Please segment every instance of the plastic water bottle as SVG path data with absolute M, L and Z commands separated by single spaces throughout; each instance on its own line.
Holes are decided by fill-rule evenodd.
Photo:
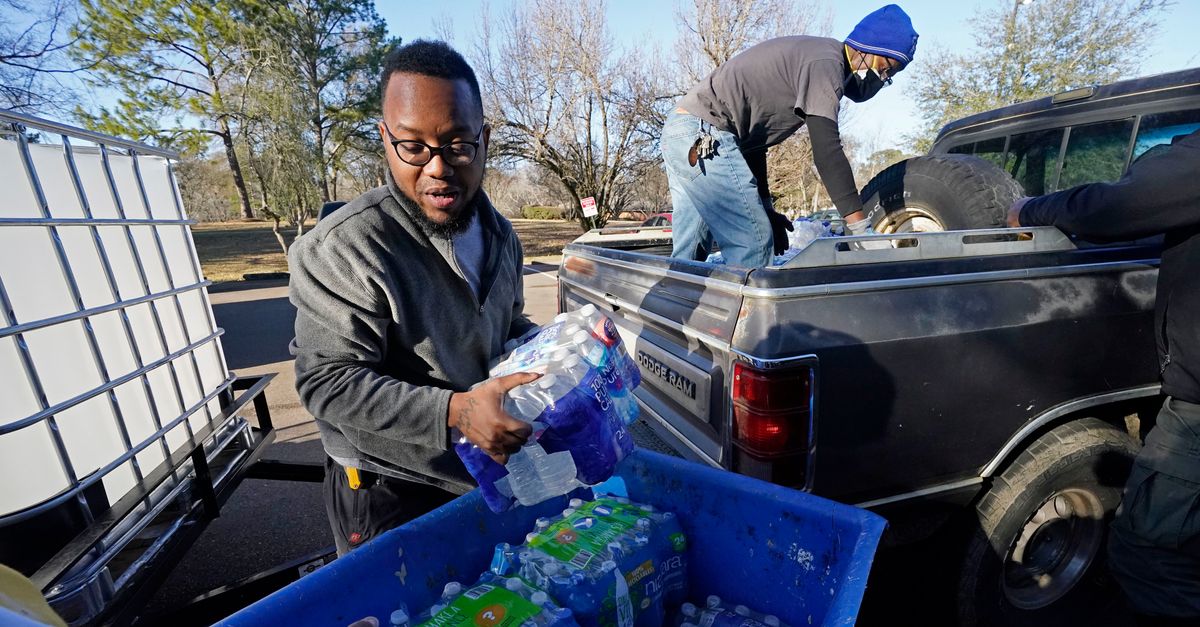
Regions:
M 623 401 L 633 404 L 633 416 L 635 420 L 637 408 L 632 396 L 622 389 L 620 378 L 614 369 L 612 361 L 607 359 L 602 344 L 582 329 L 574 336 L 573 343 L 577 351 L 560 359 L 564 375 L 577 387 L 590 387 L 597 404 L 607 420 L 607 429 L 602 431 L 602 438 L 611 445 L 615 465 L 635 449 L 633 439 L 627 428 L 626 413 L 621 410 L 622 404 L 613 394 L 624 394 Z M 590 357 L 583 357 L 581 353 L 590 353 Z M 587 378 L 593 372 L 597 375 L 593 378 Z M 603 385 L 603 394 L 599 389 Z M 589 359 L 595 359 L 595 364 Z
M 571 337 L 581 328 L 579 323 L 565 314 L 560 314 L 561 319 L 546 325 L 530 340 L 514 349 L 498 363 L 489 369 L 489 377 L 495 377 L 520 372 L 546 372 L 551 370 L 553 363 L 549 356 L 556 350 L 569 344 Z
M 621 624 L 617 619 L 617 606 L 625 607 L 628 618 L 623 624 L 632 625 L 633 604 L 628 598 L 627 587 L 623 596 L 617 588 L 617 579 L 621 578 L 612 554 L 597 546 L 590 530 L 574 526 L 577 508 L 566 508 L 561 515 L 551 519 L 544 529 L 527 535 L 526 542 L 518 552 L 521 577 L 552 594 L 559 602 L 573 611 L 580 623 L 587 626 Z M 607 598 L 612 604 L 607 610 L 602 606 Z M 625 529 L 617 529 L 617 533 L 622 533 Z
M 828 224 L 804 218 L 797 218 L 793 223 L 793 229 L 788 235 L 788 247 L 783 254 L 774 256 L 771 265 L 783 265 L 800 253 L 818 238 L 828 237 L 832 235 Z
M 587 331 L 581 329 L 572 336 L 572 343 L 576 352 L 582 359 L 599 372 L 613 405 L 615 415 L 626 425 L 634 423 L 639 415 L 639 409 L 632 394 L 632 386 L 627 383 L 628 375 L 623 372 L 624 364 L 615 351 L 611 350 L 605 343 Z
M 654 520 L 657 527 L 656 539 L 659 552 L 658 556 L 662 578 L 664 605 L 673 607 L 683 602 L 687 597 L 687 572 L 686 539 L 678 518 L 673 512 L 663 512 L 654 516 Z
M 823 224 L 810 220 L 801 218 L 793 222 L 793 231 L 788 234 L 789 246 L 789 253 L 793 248 L 797 253 L 805 248 L 818 238 L 829 236 L 829 231 Z
M 697 625 L 701 627 L 787 627 L 776 615 L 758 613 L 743 605 L 736 605 L 731 609 L 727 608 L 719 596 L 715 595 L 709 595 L 706 600 L 706 607 L 701 609 L 690 603 L 684 603 L 681 607 L 680 612 L 683 620 Z
M 510 509 L 516 501 L 507 480 L 508 470 L 493 459 L 485 452 L 457 432 L 453 437 L 455 451 L 470 474 L 479 485 L 481 496 L 490 510 L 497 513 Z
M 628 424 L 637 419 L 638 407 L 632 397 L 632 390 L 640 384 L 641 376 L 636 364 L 629 356 L 614 323 L 590 304 L 575 311 L 558 314 L 551 323 L 546 325 L 525 342 L 512 350 L 507 357 L 491 368 L 489 373 L 492 377 L 524 371 L 545 372 L 557 372 L 555 365 L 559 361 L 554 355 L 559 348 L 570 347 L 579 331 L 586 331 L 603 344 L 606 354 L 602 356 L 589 353 L 587 359 L 592 366 L 602 370 L 612 367 L 615 371 L 615 380 L 612 374 L 605 374 L 612 388 L 610 394 L 618 404 Z
M 503 401 L 503 409 L 515 418 L 531 424 L 533 432 L 526 444 L 518 451 L 510 456 L 506 465 L 500 465 L 482 450 L 462 437 L 457 439 L 455 449 L 468 471 L 478 482 L 483 500 L 493 512 L 502 512 L 516 504 L 531 505 L 568 492 L 579 484 L 574 480 L 577 473 L 570 451 L 557 450 L 548 453 L 539 441 L 547 426 L 537 420 L 554 404 L 556 395 L 569 392 L 559 383 L 556 375 L 548 374 L 530 385 L 522 386 L 510 391 Z
M 432 616 L 437 614 L 462 593 L 463 585 L 455 580 L 446 584 L 440 597 L 439 602 L 435 604 L 430 608 L 429 612 Z
M 523 506 L 533 505 L 566 493 L 578 486 L 576 479 L 577 470 L 570 451 L 562 451 L 549 453 L 531 437 L 529 442 L 509 458 L 505 466 L 509 474 L 502 480 L 507 480 L 514 498 Z
M 511 390 L 503 406 L 512 416 L 533 425 L 533 433 L 526 445 L 509 459 L 507 466 L 501 466 L 483 451 L 462 437 L 454 447 L 470 473 L 476 478 L 485 502 L 494 513 L 504 511 L 516 503 L 531 505 L 568 492 L 581 485 L 595 485 L 610 477 L 619 461 L 632 450 L 632 440 L 615 412 L 600 373 L 580 359 L 568 355 L 559 363 L 566 366 L 561 375 L 548 373 L 534 383 Z
M 538 419 L 547 426 L 538 441 L 548 453 L 569 451 L 577 469 L 576 477 L 582 485 L 595 485 L 609 478 L 624 454 L 615 448 L 614 422 L 620 420 L 615 418 L 612 402 L 599 372 L 595 368 L 588 367 L 553 379 L 553 385 L 544 391 L 547 397 L 554 396 Z
M 599 312 L 594 305 L 587 304 L 578 311 L 583 320 L 583 326 L 595 337 L 604 343 L 609 352 L 625 389 L 624 394 L 614 394 L 614 399 L 618 396 L 627 396 L 633 408 L 628 410 L 625 423 L 630 424 L 637 419 L 639 410 L 631 391 L 641 384 L 641 374 L 636 362 L 631 358 L 613 321 Z
M 565 627 L 569 625 L 577 625 L 573 613 L 570 609 L 556 606 L 546 592 L 538 590 L 531 594 L 529 600 L 543 609 L 543 613 L 524 623 L 522 627 L 545 626 Z
M 516 560 L 517 553 L 512 545 L 505 543 L 498 543 L 494 549 L 493 558 L 489 570 L 495 574 L 502 576 L 509 576 L 514 575 L 518 564 Z

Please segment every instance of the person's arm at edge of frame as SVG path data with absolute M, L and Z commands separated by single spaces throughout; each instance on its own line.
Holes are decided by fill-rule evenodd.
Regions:
M 295 357 L 296 388 L 303 405 L 313 415 L 335 426 L 342 425 L 437 450 L 450 449 L 450 429 L 455 427 L 500 462 L 523 443 L 529 432 L 529 426 L 508 416 L 500 409 L 500 395 L 513 387 L 536 380 L 535 374 L 517 374 L 492 381 L 471 391 L 460 393 L 447 389 L 413 384 L 378 372 L 376 368 L 383 362 L 389 314 L 373 311 L 374 304 L 365 282 L 358 276 L 349 260 L 325 245 L 324 240 L 302 238 L 293 245 L 289 255 L 291 299 L 296 308 L 296 337 L 290 349 Z
M 1178 141 L 1168 150 L 1135 163 L 1121 179 L 1113 183 L 1091 183 L 1040 197 L 1018 199 L 1009 210 L 1008 226 L 1055 226 L 1086 239 L 1116 241 L 1140 238 L 1200 224 L 1200 159 L 1200 130 Z

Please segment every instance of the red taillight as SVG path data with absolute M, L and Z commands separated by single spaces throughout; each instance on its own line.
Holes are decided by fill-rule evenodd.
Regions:
M 774 457 L 805 451 L 810 445 L 811 421 L 812 374 L 811 367 L 770 370 L 760 370 L 742 363 L 734 363 L 732 395 L 736 445 L 759 457 Z

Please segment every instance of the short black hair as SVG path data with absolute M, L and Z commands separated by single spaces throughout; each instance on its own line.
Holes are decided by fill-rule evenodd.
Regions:
M 481 93 L 478 81 L 473 70 L 460 53 L 443 41 L 418 39 L 392 50 L 385 58 L 380 81 L 381 103 L 385 97 L 389 81 L 393 74 L 402 72 L 452 80 L 465 80 L 469 85 L 481 112 L 483 111 Z

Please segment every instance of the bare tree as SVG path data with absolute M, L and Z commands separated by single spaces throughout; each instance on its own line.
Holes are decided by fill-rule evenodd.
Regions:
M 934 49 L 916 69 L 913 88 L 925 125 L 919 136 L 912 138 L 919 152 L 924 152 L 945 122 L 1000 106 L 1042 97 L 1071 88 L 1109 82 L 1135 74 L 1150 43 L 1155 38 L 1163 11 L 1172 3 L 1168 0 L 1038 0 L 1031 3 L 1004 2 L 980 9 L 970 22 L 976 46 L 966 51 Z
M 491 155 L 501 160 L 530 162 L 552 173 L 566 190 L 568 212 L 585 224 L 578 209 L 581 198 L 594 196 L 599 214 L 595 223 L 600 226 L 627 204 L 643 168 L 657 167 L 656 145 L 659 128 L 653 124 L 652 111 L 664 90 L 655 64 L 633 52 L 618 50 L 607 27 L 603 0 L 543 0 L 518 3 L 496 23 L 485 12 L 481 38 L 474 52 L 474 64 L 484 85 L 485 104 L 493 127 Z
M 823 34 L 829 32 L 832 16 L 824 2 L 807 2 L 792 0 L 692 0 L 678 6 L 676 12 L 679 35 L 676 40 L 675 55 L 680 73 L 679 95 L 683 94 L 697 82 L 744 49 L 767 39 L 788 35 Z
M 0 0 L 0 107 L 19 111 L 38 112 L 69 109 L 74 97 L 73 91 L 59 81 L 58 76 L 75 72 L 80 69 L 68 60 L 65 51 L 76 42 L 69 32 L 74 17 L 73 4 L 67 0 L 53 0 L 35 9 L 20 0 Z M 16 27 L 18 15 L 29 21 L 22 27 Z
M 177 164 L 176 171 L 183 203 L 190 217 L 201 222 L 214 222 L 228 220 L 237 216 L 235 209 L 237 196 L 230 171 L 221 159 L 216 157 L 186 156 Z
M 451 44 L 454 42 L 454 33 L 455 31 L 453 18 L 447 13 L 442 13 L 434 18 L 432 25 L 433 32 L 436 38 Z
M 260 49 L 252 72 L 248 72 L 239 92 L 242 102 L 241 134 L 238 139 L 239 152 L 251 171 L 250 180 L 257 196 L 259 213 L 271 219 L 275 236 L 285 255 L 288 246 L 281 230 L 282 222 L 286 220 L 296 231 L 296 237 L 303 235 L 305 221 L 314 217 L 322 199 L 321 191 L 323 163 L 313 130 L 307 124 L 311 119 L 311 110 L 305 86 L 295 79 L 295 73 L 286 53 L 273 42 L 259 42 Z
M 530 205 L 545 206 L 556 202 L 556 196 L 560 196 L 560 192 L 545 183 L 545 171 L 531 164 L 520 164 L 515 167 L 499 168 L 495 167 L 489 168 L 484 183 L 484 187 L 489 199 L 498 211 L 509 217 L 522 217 L 522 209 Z

